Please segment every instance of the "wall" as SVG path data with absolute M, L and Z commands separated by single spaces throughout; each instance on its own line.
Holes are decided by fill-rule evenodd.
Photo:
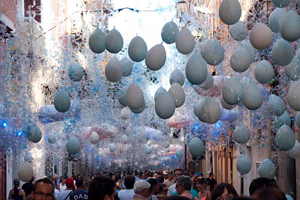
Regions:
M 5 22 L 4 23 L 12 29 L 13 29 L 14 31 L 16 22 L 17 8 L 17 0 L 3 0 L 0 2 L 0 19 Z M 1 16 L 2 13 L 3 16 Z

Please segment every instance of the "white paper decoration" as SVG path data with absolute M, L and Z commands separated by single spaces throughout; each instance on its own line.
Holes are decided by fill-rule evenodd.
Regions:
M 105 34 L 97 27 L 93 32 L 89 38 L 89 46 L 90 48 L 93 52 L 98 54 L 103 52 L 105 49 Z
M 284 66 L 289 64 L 292 61 L 293 57 L 293 50 L 290 44 L 290 43 L 283 39 L 279 39 L 275 44 L 272 50 L 272 58 L 275 63 L 280 66 Z M 299 19 L 300 21 L 300 18 Z
M 166 59 L 166 52 L 164 46 L 161 44 L 157 44 L 159 45 L 156 45 L 149 50 L 146 55 L 146 59 L 145 61 L 148 68 L 152 70 L 156 71 L 160 69 L 164 66 Z
M 25 182 L 29 182 L 32 178 L 34 174 L 33 171 L 33 169 L 30 163 L 26 162 L 24 162 L 19 168 L 17 174 L 18 172 L 18 176 L 21 181 Z
M 189 151 L 192 155 L 192 156 L 196 157 L 200 157 L 204 152 L 205 148 L 203 143 L 202 140 L 196 137 L 194 137 L 189 143 L 188 145 Z
M 296 81 L 291 83 L 287 97 L 287 101 L 290 106 L 293 110 L 300 111 L 300 100 L 299 102 L 300 94 L 300 81 Z
M 244 154 L 240 154 L 236 162 L 236 167 L 238 172 L 243 175 L 249 173 L 251 169 L 251 160 L 248 155 Z
M 141 108 L 144 102 L 144 96 L 143 92 L 140 88 L 140 87 L 134 84 L 132 84 L 128 89 L 126 93 L 126 104 L 129 108 L 134 109 L 136 109 Z
M 237 72 L 245 72 L 249 67 L 251 63 L 251 58 L 248 52 L 245 48 L 240 47 L 235 50 L 230 59 L 230 64 L 232 69 Z
M 120 61 L 122 68 L 122 74 L 124 77 L 128 76 L 132 73 L 133 69 L 133 67 L 131 61 L 126 57 L 125 57 L 120 60 Z
M 99 136 L 95 131 L 93 131 L 90 136 L 90 139 L 91 143 L 95 144 L 99 142 L 100 137 Z
M 254 82 L 251 81 L 243 87 L 242 102 L 245 106 L 247 109 L 251 110 L 255 110 L 259 108 L 262 105 L 263 101 L 263 96 L 260 90 Z
M 184 104 L 185 100 L 185 93 L 183 89 L 180 84 L 176 83 L 174 83 L 170 88 L 168 92 L 169 92 L 175 101 L 175 106 L 176 108 L 180 107 Z
M 268 102 L 268 106 L 269 110 L 272 114 L 274 114 L 278 116 L 280 116 L 284 113 L 285 109 L 285 105 L 282 99 L 278 96 L 272 94 L 269 98 Z
M 284 70 L 286 74 L 291 80 L 295 81 L 299 79 L 300 75 L 300 58 L 299 58 L 296 56 L 295 56 L 292 61 L 288 65 L 284 66 Z
M 162 29 L 161 36 L 163 41 L 168 44 L 172 44 L 172 43 L 176 42 L 176 39 L 179 32 L 179 29 L 177 25 L 172 21 L 171 21 L 167 23 L 166 23 Z
M 234 131 L 233 138 L 236 142 L 240 144 L 244 144 L 248 142 L 250 138 L 250 133 L 251 133 L 247 126 L 245 126 L 242 122 L 241 124 L 237 125 Z
M 41 140 L 42 136 L 42 133 L 40 129 L 37 125 L 33 124 L 35 125 L 28 126 L 26 131 L 26 135 L 29 141 L 36 143 L 37 143 Z
M 177 68 L 175 69 L 174 69 L 170 75 L 169 82 L 170 80 L 170 85 L 171 85 L 176 82 L 180 84 L 182 87 L 185 81 L 185 78 L 183 73 L 179 70 Z
M 123 46 L 123 38 L 119 31 L 114 28 L 112 30 L 108 32 L 105 38 L 105 46 L 107 50 L 111 53 L 117 53 L 122 50 Z
M 203 46 L 204 49 L 201 53 L 203 58 L 208 64 L 213 65 L 217 65 L 221 63 L 223 61 L 224 57 L 224 50 L 222 46 L 219 42 L 218 40 L 214 39 L 210 39 L 206 41 L 205 42 Z
M 262 23 L 256 23 L 252 29 L 250 33 L 250 41 L 253 47 L 259 50 L 262 50 L 268 48 L 272 45 L 273 37 L 271 29 L 266 25 Z
M 255 77 L 258 82 L 262 84 L 266 84 L 272 81 L 274 75 L 274 71 L 272 66 L 268 61 L 264 60 L 262 60 L 256 64 L 255 71 Z
M 196 53 L 191 56 L 186 65 L 185 73 L 188 81 L 193 84 L 198 85 L 204 82 L 207 76 L 207 66 L 205 61 L 199 53 Z
M 105 75 L 108 80 L 112 82 L 117 82 L 121 80 L 123 71 L 122 70 L 122 65 L 120 61 L 114 55 L 114 57 L 110 59 L 105 68 Z
M 282 8 L 288 6 L 290 4 L 291 0 L 272 0 L 272 3 L 277 7 Z
M 285 8 L 276 8 L 276 9 L 272 11 L 271 15 L 269 17 L 268 21 L 268 25 L 273 32 L 278 33 L 280 30 L 280 26 L 282 21 L 284 17 L 287 12 L 287 9 Z
M 131 41 L 128 47 L 128 52 L 130 59 L 136 62 L 140 62 L 145 59 L 147 51 L 147 46 L 144 40 L 139 36 L 135 36 Z
M 275 175 L 275 170 L 276 168 L 272 161 L 270 159 L 266 158 L 260 165 L 258 170 L 259 174 L 260 177 L 269 178 L 267 179 L 272 179 L 274 178 L 276 174 Z
M 234 24 L 238 22 L 241 16 L 242 11 L 241 6 L 238 0 L 222 0 L 222 2 L 219 9 L 219 15 L 222 22 L 228 25 L 230 25 Z
M 276 145 L 279 149 L 280 150 L 284 151 L 288 151 L 292 149 L 294 147 L 296 139 L 294 133 L 290 127 L 284 124 L 285 125 L 281 126 L 276 135 L 275 140 L 274 140 Z
M 24 157 L 24 161 L 30 163 L 32 162 L 33 158 L 32 159 L 32 154 L 28 152 L 27 152 Z
M 298 14 L 293 10 L 289 10 L 284 17 L 281 23 L 280 28 L 280 32 L 283 38 L 288 41 L 291 42 L 298 40 L 300 37 L 300 28 L 299 30 L 300 24 L 300 18 Z
M 296 140 L 294 147 L 290 150 L 285 152 L 287 153 L 285 154 L 288 154 L 290 157 L 295 159 L 300 157 L 300 143 Z
M 242 95 L 242 86 L 240 82 L 236 79 L 232 77 L 225 81 L 225 82 L 223 86 L 222 92 L 222 96 L 224 100 L 227 104 L 233 105 L 237 104 L 241 101 Z
M 241 41 L 245 39 L 248 34 L 248 31 L 246 26 L 243 22 L 239 21 L 238 22 L 231 26 L 230 29 L 230 34 L 233 39 L 237 41 Z
M 76 64 L 72 64 L 68 69 L 68 74 L 70 79 L 76 82 L 80 81 L 83 77 L 84 74 L 83 69 L 80 65 L 75 63 Z
M 111 143 L 110 146 L 110 151 L 113 152 L 116 150 L 116 147 L 114 143 Z
M 48 141 L 50 144 L 54 144 L 56 142 L 56 138 L 55 135 L 50 133 L 48 136 Z
M 73 137 L 70 137 L 66 145 L 66 146 L 68 153 L 73 154 L 75 154 L 79 152 L 80 148 L 80 143 L 78 139 L 76 137 L 72 136 Z
M 71 103 L 69 96 L 69 95 L 64 89 L 60 89 L 56 94 L 54 100 L 54 105 L 56 110 L 60 112 L 66 112 L 70 109 Z
M 194 38 L 189 29 L 185 28 L 183 28 L 178 34 L 176 40 L 176 47 L 178 51 L 182 54 L 186 55 L 192 52 L 196 43 L 195 42 Z
M 163 119 L 167 119 L 173 116 L 173 115 L 175 111 L 175 102 L 173 98 L 170 93 L 166 92 L 162 92 L 157 98 L 155 102 L 155 109 L 156 113 L 159 117 Z

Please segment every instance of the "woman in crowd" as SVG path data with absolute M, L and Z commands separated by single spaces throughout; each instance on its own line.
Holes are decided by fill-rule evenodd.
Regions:
M 15 179 L 13 183 L 14 183 L 14 187 L 11 191 L 10 189 L 9 196 L 8 200 L 9 199 L 20 200 L 25 200 L 25 192 L 24 190 L 19 188 L 20 184 L 20 180 L 19 179 Z
M 220 183 L 212 190 L 210 200 L 226 200 L 231 199 L 237 196 L 238 196 L 236 191 L 232 185 L 228 183 Z
M 209 200 L 210 196 L 210 192 L 208 191 L 206 185 L 207 187 L 207 180 L 206 182 L 205 178 L 200 178 L 198 179 L 197 180 L 197 185 L 196 183 L 197 189 L 198 192 L 199 190 L 198 197 L 199 195 L 199 200 Z

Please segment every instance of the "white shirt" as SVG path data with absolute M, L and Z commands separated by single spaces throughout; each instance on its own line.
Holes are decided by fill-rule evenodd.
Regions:
M 174 185 L 171 185 L 168 191 L 167 196 L 171 196 L 173 193 L 174 192 L 176 191 L 176 183 L 172 184 Z
M 59 192 L 59 190 L 55 188 L 54 193 L 54 197 L 57 198 L 58 198 Z
M 123 189 L 125 190 L 121 190 L 118 194 L 119 199 L 122 200 L 131 200 L 135 194 L 134 189 Z
M 60 192 L 62 192 L 66 191 L 66 184 L 62 185 L 60 182 Z

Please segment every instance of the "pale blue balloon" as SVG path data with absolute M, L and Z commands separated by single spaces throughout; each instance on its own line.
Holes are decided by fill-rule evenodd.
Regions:
M 273 126 L 274 124 L 275 128 L 279 128 L 283 126 L 284 124 L 288 126 L 292 125 L 291 124 L 291 119 L 287 111 L 285 111 L 284 114 L 278 117 L 273 121 Z
M 131 75 L 131 74 L 133 70 L 132 62 L 126 57 L 125 57 L 120 60 L 122 68 L 122 75 L 126 77 L 127 76 Z
M 40 129 L 37 125 L 33 124 L 35 125 L 28 126 L 26 131 L 26 135 L 29 141 L 36 143 L 37 143 L 41 140 L 42 136 L 42 133 Z
M 105 49 L 105 34 L 97 27 L 93 32 L 89 38 L 89 46 L 90 48 L 93 52 L 98 54 L 103 52 Z
M 196 157 L 200 157 L 204 152 L 205 148 L 202 140 L 196 137 L 194 138 L 190 141 L 188 145 L 189 151 L 192 155 L 192 156 Z
M 297 41 L 300 37 L 300 18 L 298 14 L 293 10 L 289 10 L 284 17 L 281 23 L 280 30 L 282 37 L 286 40 L 290 42 Z
M 242 123 L 238 125 L 237 125 L 234 131 L 233 138 L 236 142 L 240 144 L 244 144 L 248 142 L 250 138 L 250 133 L 251 133 L 248 127 L 246 126 Z
M 143 61 L 146 57 L 147 51 L 147 46 L 144 40 L 139 36 L 135 36 L 131 41 L 128 47 L 128 53 L 130 58 L 135 62 L 139 62 Z
M 276 8 L 276 9 L 272 11 L 271 15 L 269 16 L 268 25 L 269 27 L 273 32 L 278 33 L 280 30 L 280 26 L 282 21 L 284 17 L 287 12 L 287 9 L 285 8 Z
M 244 72 L 250 67 L 251 61 L 251 57 L 249 53 L 246 48 L 240 47 L 238 47 L 234 52 L 231 57 L 230 60 L 230 64 L 232 69 L 236 72 Z
M 263 102 L 263 96 L 260 90 L 255 83 L 251 81 L 243 87 L 242 102 L 245 106 L 246 108 L 250 110 L 254 110 L 259 109 Z
M 272 161 L 270 159 L 266 158 L 260 165 L 258 170 L 259 174 L 260 177 L 269 178 L 267 179 L 272 179 L 274 178 L 276 174 L 275 175 L 275 170 L 276 168 Z
M 134 109 L 138 109 L 142 107 L 145 102 L 144 101 L 144 96 L 143 92 L 138 85 L 134 84 L 130 85 L 130 86 L 126 92 L 126 104 L 129 108 Z
M 141 113 L 145 110 L 146 106 L 146 102 L 144 101 L 143 105 L 141 107 L 137 109 L 131 109 L 132 112 L 136 114 L 140 114 Z
M 239 103 L 242 99 L 242 86 L 240 82 L 236 79 L 231 77 L 227 80 L 225 82 L 223 86 L 222 93 L 223 100 L 228 104 L 230 105 L 234 105 Z
M 255 77 L 258 82 L 262 84 L 266 84 L 272 81 L 273 80 L 274 72 L 272 65 L 267 61 L 265 60 L 261 60 L 263 61 L 258 62 L 255 68 Z
M 188 28 L 183 28 L 178 34 L 176 40 L 176 47 L 179 53 L 186 55 L 192 52 L 196 44 L 193 36 Z
M 203 58 L 208 64 L 213 65 L 217 65 L 221 63 L 223 61 L 224 57 L 224 50 L 222 46 L 219 42 L 218 40 L 214 39 L 210 39 L 206 41 L 205 41 L 204 45 L 204 49 L 202 52 L 202 56 Z
M 156 101 L 159 95 L 165 92 L 167 92 L 166 89 L 162 88 L 164 87 L 159 87 L 156 91 L 154 98 L 155 102 Z
M 31 163 L 33 159 L 32 156 L 32 154 L 28 152 L 27 152 L 24 157 L 24 161 L 27 162 Z
M 146 152 L 147 154 L 151 154 L 152 152 L 152 146 L 147 146 L 146 148 Z
M 251 160 L 248 155 L 244 154 L 241 154 L 238 158 L 236 162 L 236 167 L 238 172 L 243 175 L 249 173 L 251 169 Z
M 110 59 L 105 68 L 105 76 L 109 81 L 113 82 L 117 82 L 121 80 L 123 71 L 122 69 L 122 65 L 120 61 L 114 55 L 114 57 Z
M 118 93 L 117 97 L 120 104 L 124 106 L 128 106 L 126 104 L 126 93 L 129 87 L 129 85 L 127 85 L 123 87 Z
M 296 55 L 293 59 L 288 65 L 284 66 L 284 70 L 286 74 L 291 80 L 296 81 L 299 79 L 300 75 L 300 56 L 298 58 Z M 299 55 L 300 55 L 300 53 L 298 53 Z M 300 52 L 299 50 L 298 52 Z
M 164 65 L 166 60 L 166 52 L 164 47 L 162 44 L 158 44 L 153 47 L 147 52 L 145 62 L 147 67 L 152 70 L 156 71 L 161 69 Z
M 255 58 L 256 50 L 252 45 L 250 41 L 251 40 L 245 40 L 241 42 L 240 46 L 246 49 L 248 52 L 251 58 L 251 63 L 254 62 Z
M 116 150 L 116 147 L 114 143 L 111 143 L 110 146 L 110 151 L 113 152 Z
M 169 82 L 170 80 L 170 85 L 174 84 L 176 82 L 182 86 L 183 86 L 184 82 L 185 82 L 185 78 L 183 73 L 179 70 L 176 67 L 175 71 L 174 69 L 170 75 Z
M 172 44 L 172 43 L 176 42 L 176 39 L 179 32 L 179 29 L 177 25 L 172 21 L 171 21 L 167 23 L 166 23 L 162 29 L 161 36 L 163 41 L 168 44 Z
M 155 102 L 155 109 L 156 113 L 159 117 L 163 119 L 167 119 L 173 116 L 173 115 L 175 111 L 175 101 L 171 95 L 171 94 L 167 92 L 162 92 L 157 98 Z
M 295 120 L 298 127 L 300 128 L 300 112 L 297 112 L 296 119 Z
M 210 124 L 214 124 L 215 123 L 219 120 L 221 115 L 221 111 L 219 105 L 216 101 L 216 100 L 210 97 L 206 97 L 202 103 L 199 105 L 201 105 L 200 109 L 196 110 L 197 114 L 197 115 L 195 116 L 200 115 L 199 120 L 206 123 Z
M 291 0 L 272 0 L 272 3 L 277 7 L 282 8 L 288 6 L 290 4 Z
M 269 110 L 272 114 L 274 114 L 278 116 L 281 116 L 285 111 L 285 105 L 283 101 L 279 96 L 275 95 L 272 94 L 269 98 L 268 102 L 268 106 Z
M 299 100 L 300 96 L 300 81 L 295 81 L 297 82 L 292 82 L 290 85 L 290 86 L 287 97 L 287 101 L 291 108 L 296 111 L 300 111 L 300 104 Z
M 188 81 L 193 84 L 198 85 L 204 82 L 207 76 L 207 66 L 205 61 L 199 53 L 196 53 L 191 56 L 186 65 L 185 73 Z
M 277 133 L 274 141 L 276 145 L 279 149 L 279 150 L 283 151 L 287 151 L 291 150 L 294 146 L 296 141 L 294 133 L 292 129 L 288 126 L 284 124 L 285 125 L 281 126 Z
M 123 47 L 123 38 L 119 31 L 114 28 L 110 31 L 109 31 L 105 37 L 105 46 L 107 50 L 111 53 L 117 53 L 121 51 Z
M 223 0 L 221 3 L 219 10 L 219 16 L 222 21 L 223 22 L 228 25 L 232 25 L 238 22 L 241 16 L 242 11 L 241 6 L 238 0 Z
M 73 154 L 75 154 L 79 152 L 80 148 L 80 143 L 78 139 L 76 137 L 72 136 L 72 138 L 71 136 L 66 145 L 66 146 L 68 153 Z
M 72 64 L 68 69 L 68 74 L 70 79 L 76 82 L 79 82 L 83 77 L 84 73 L 83 69 L 79 64 L 75 63 L 76 64 Z
M 245 39 L 247 37 L 248 33 L 247 27 L 246 26 L 243 22 L 239 21 L 238 22 L 231 26 L 230 29 L 230 34 L 233 39 L 237 41 L 241 41 Z
M 285 66 L 289 64 L 292 60 L 294 55 L 293 54 L 293 49 L 290 44 L 290 43 L 283 39 L 279 39 L 275 44 L 272 50 L 272 58 L 275 63 L 280 66 Z M 299 19 L 300 21 L 300 18 Z
M 60 89 L 56 94 L 54 100 L 54 105 L 56 110 L 60 112 L 66 112 L 70 109 L 71 103 L 69 95 L 64 89 Z

